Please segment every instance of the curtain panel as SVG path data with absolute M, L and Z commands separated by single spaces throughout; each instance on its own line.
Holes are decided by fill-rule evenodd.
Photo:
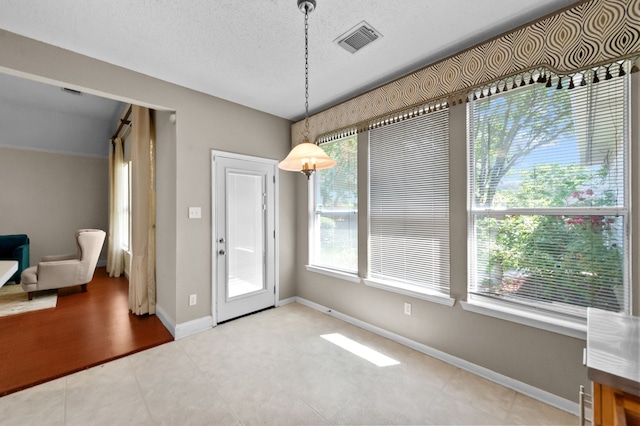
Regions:
M 152 111 L 146 108 L 133 105 L 131 161 L 132 161 L 132 259 L 129 286 L 129 307 L 132 313 L 139 315 L 155 313 L 156 300 L 155 247 L 155 129 L 152 117 Z
M 117 137 L 111 142 L 113 143 L 109 152 L 109 173 L 110 183 L 109 190 L 110 200 L 109 223 L 107 262 L 107 271 L 110 277 L 119 277 L 124 271 L 123 234 L 123 221 L 128 219 L 123 214 L 125 206 L 125 191 L 126 179 L 124 175 L 124 165 L 123 142 L 121 138 Z
M 380 120 L 388 116 L 399 117 L 398 112 L 420 108 L 420 105 L 436 103 L 446 107 L 448 103 L 437 102 L 441 99 L 450 99 L 451 103 L 466 99 L 468 91 L 536 69 L 546 69 L 559 76 L 569 77 L 589 68 L 602 66 L 624 59 L 634 58 L 640 55 L 640 0 L 584 0 L 576 5 L 516 29 L 418 70 L 408 75 L 309 117 L 309 141 L 315 141 L 325 135 L 354 127 L 358 130 L 367 130 L 373 122 L 386 124 Z M 298 145 L 302 140 L 303 120 L 292 125 L 292 146 Z

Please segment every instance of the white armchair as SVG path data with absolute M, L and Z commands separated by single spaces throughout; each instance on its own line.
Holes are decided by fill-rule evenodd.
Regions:
M 72 286 L 81 285 L 83 291 L 86 291 L 86 284 L 92 280 L 93 276 L 106 234 L 103 230 L 91 229 L 82 229 L 76 232 L 78 250 L 76 254 L 56 256 L 44 256 L 38 265 L 27 268 L 21 274 L 21 285 L 24 291 L 28 292 L 29 301 L 31 300 L 34 292 L 49 289 L 55 289 Z

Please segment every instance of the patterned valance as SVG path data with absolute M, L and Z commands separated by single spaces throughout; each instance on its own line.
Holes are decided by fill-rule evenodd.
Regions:
M 309 117 L 309 141 L 315 141 L 320 136 L 342 129 L 356 128 L 361 129 L 388 116 L 442 99 L 460 100 L 465 99 L 471 90 L 536 69 L 547 69 L 559 76 L 571 76 L 583 70 L 613 63 L 622 59 L 640 56 L 640 0 L 586 0 L 568 9 L 512 31 L 421 69 L 411 74 Z M 301 131 L 304 126 L 304 120 L 292 125 L 292 142 L 294 146 L 302 141 Z

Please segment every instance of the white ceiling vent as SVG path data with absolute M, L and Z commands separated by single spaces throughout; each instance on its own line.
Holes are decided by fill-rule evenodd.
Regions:
M 383 36 L 370 25 L 364 21 L 363 21 L 333 41 L 351 53 L 355 53 L 367 45 Z

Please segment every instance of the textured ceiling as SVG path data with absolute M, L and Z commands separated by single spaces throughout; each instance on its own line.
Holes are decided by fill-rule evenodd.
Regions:
M 0 0 L 0 28 L 263 111 L 295 121 L 304 115 L 304 15 L 297 9 L 296 0 L 55 0 Z M 310 109 L 313 113 L 503 32 L 572 4 L 573 0 L 318 0 L 317 10 L 310 15 Z M 364 19 L 382 34 L 382 38 L 354 54 L 345 51 L 333 41 Z

